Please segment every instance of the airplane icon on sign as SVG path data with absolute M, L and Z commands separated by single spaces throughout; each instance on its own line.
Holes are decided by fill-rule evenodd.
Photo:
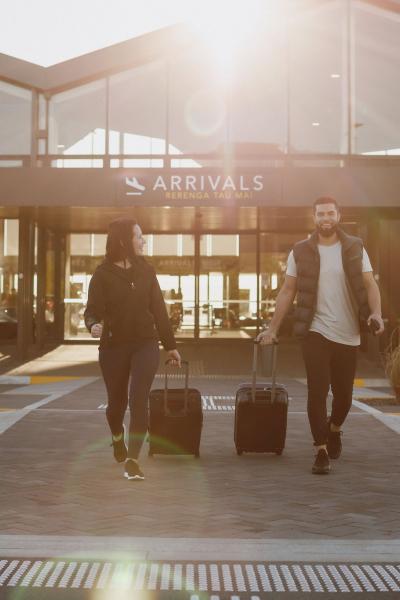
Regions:
M 144 185 L 140 184 L 137 178 L 135 177 L 126 177 L 125 180 L 126 185 L 137 191 L 130 191 L 126 192 L 126 195 L 142 195 L 145 190 L 146 189 Z

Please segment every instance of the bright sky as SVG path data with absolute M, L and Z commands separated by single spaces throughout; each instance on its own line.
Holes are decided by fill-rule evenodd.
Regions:
M 187 19 L 200 3 L 192 0 L 36 0 L 11 0 L 0 2 L 0 52 L 44 66 L 48 66 L 137 36 Z
M 265 5 L 269 0 L 28 0 L 4 0 L 0 4 L 0 52 L 44 66 L 48 66 L 137 36 L 170 25 L 188 20 L 197 23 L 206 17 L 211 23 L 216 15 L 220 19 L 229 18 L 236 11 L 237 23 L 244 22 L 243 16 L 249 14 L 250 5 Z M 237 12 L 238 8 L 243 12 L 240 16 Z

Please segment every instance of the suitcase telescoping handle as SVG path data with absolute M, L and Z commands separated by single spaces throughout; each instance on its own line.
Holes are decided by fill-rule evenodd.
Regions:
M 189 376 L 189 362 L 185 360 L 181 360 L 181 364 L 184 368 L 185 372 L 184 399 L 184 414 L 186 415 L 188 411 L 188 398 Z M 168 403 L 168 374 L 167 369 L 165 370 L 164 391 L 164 414 L 169 415 L 171 411 L 169 410 Z M 165 363 L 166 368 L 173 360 L 169 358 Z
M 272 353 L 272 381 L 271 396 L 271 400 L 273 403 L 275 399 L 276 385 L 277 357 L 277 352 L 278 342 L 274 341 L 272 345 L 273 346 Z M 255 402 L 256 396 L 256 387 L 257 367 L 258 351 L 258 347 L 260 343 L 257 339 L 253 340 L 254 344 L 253 360 L 252 379 L 252 401 Z

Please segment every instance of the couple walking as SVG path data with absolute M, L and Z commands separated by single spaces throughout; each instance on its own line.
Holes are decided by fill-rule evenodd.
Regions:
M 381 334 L 384 328 L 381 313 L 380 295 L 368 256 L 361 239 L 347 235 L 339 226 L 341 211 L 333 198 L 319 198 L 313 205 L 314 232 L 310 238 L 297 243 L 289 255 L 285 281 L 277 298 L 276 309 L 269 327 L 257 337 L 262 344 L 272 344 L 277 338 L 280 326 L 296 296 L 295 333 L 300 339 L 307 373 L 308 395 L 308 415 L 316 453 L 312 469 L 314 474 L 327 474 L 330 469 L 329 459 L 337 459 L 342 451 L 341 428 L 351 407 L 357 348 L 360 344 L 360 319 L 367 327 L 372 321 L 376 326 L 376 333 Z M 181 366 L 181 360 L 155 272 L 143 257 L 144 239 L 139 225 L 131 219 L 119 219 L 110 224 L 104 261 L 97 269 L 91 279 L 85 317 L 86 326 L 94 338 L 100 337 L 99 360 L 108 395 L 107 419 L 111 432 L 115 460 L 125 463 L 125 478 L 130 479 L 145 479 L 138 462 L 139 453 L 147 430 L 147 410 L 148 396 L 159 362 L 158 338 L 174 364 Z M 124 417 L 128 404 L 130 409 L 128 448 L 125 443 Z M 330 386 L 333 394 L 332 412 L 328 419 L 326 402 Z

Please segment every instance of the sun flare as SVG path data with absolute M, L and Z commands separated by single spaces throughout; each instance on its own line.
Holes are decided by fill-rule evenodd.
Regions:
M 239 52 L 245 50 L 246 46 L 251 45 L 253 37 L 260 33 L 261 29 L 268 25 L 275 27 L 281 27 L 282 3 L 275 0 L 252 0 L 231 2 L 233 0 L 204 0 L 198 8 L 193 12 L 190 23 L 194 31 L 203 41 L 205 49 L 209 51 L 220 70 L 225 74 L 225 78 L 229 80 L 233 73 Z

